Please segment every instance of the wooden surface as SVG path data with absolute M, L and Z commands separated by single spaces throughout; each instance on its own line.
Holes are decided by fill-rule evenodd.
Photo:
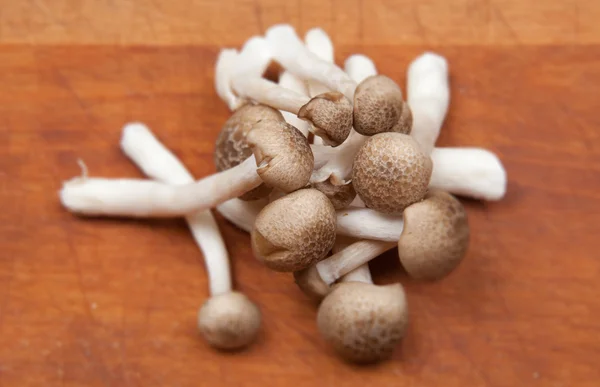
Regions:
M 600 6 L 597 1 L 460 1 L 424 0 L 420 2 L 302 1 L 281 4 L 275 1 L 190 1 L 0 1 L 0 386 L 276 386 L 471 386 L 598 386 L 600 375 L 599 225 L 600 221 L 600 29 L 596 23 Z M 393 253 L 371 264 L 378 283 L 400 281 L 406 286 L 412 319 L 407 338 L 390 361 L 375 367 L 353 367 L 338 360 L 320 338 L 315 326 L 315 307 L 298 291 L 289 275 L 271 273 L 251 256 L 248 236 L 219 218 L 233 261 L 236 286 L 260 304 L 265 324 L 258 342 L 246 351 L 232 354 L 213 351 L 199 338 L 195 314 L 208 293 L 202 257 L 182 221 L 136 221 L 79 219 L 64 211 L 56 200 L 61 181 L 80 173 L 75 160 L 83 158 L 94 176 L 141 176 L 117 148 L 122 124 L 132 120 L 144 121 L 199 177 L 213 172 L 212 144 L 228 112 L 213 90 L 213 64 L 220 44 L 240 45 L 247 37 L 278 21 L 291 21 L 303 32 L 316 24 L 325 27 L 335 39 L 338 63 L 355 51 L 372 56 L 381 72 L 403 83 L 406 64 L 424 49 L 434 49 L 447 57 L 451 67 L 452 106 L 439 144 L 486 147 L 498 153 L 508 170 L 508 196 L 500 203 L 467 202 L 473 242 L 464 264 L 446 280 L 431 284 L 413 282 L 401 273 Z

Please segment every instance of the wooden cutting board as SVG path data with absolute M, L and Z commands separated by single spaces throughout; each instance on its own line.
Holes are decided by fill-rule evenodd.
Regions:
M 600 379 L 600 287 L 600 99 L 600 2 L 591 0 L 506 1 L 297 1 L 233 1 L 111 2 L 63 0 L 0 1 L 0 358 L 0 386 L 289 386 L 498 386 L 597 386 Z M 301 33 L 314 26 L 323 26 L 335 41 L 337 63 L 356 51 L 373 57 L 380 72 L 404 84 L 407 63 L 428 48 L 448 57 L 451 71 L 451 109 L 438 145 L 487 147 L 498 154 L 509 171 L 508 196 L 499 203 L 465 201 L 472 229 L 471 247 L 463 265 L 447 279 L 436 283 L 416 283 L 403 274 L 392 251 L 371 264 L 377 283 L 402 282 L 406 287 L 411 313 L 410 332 L 391 360 L 375 367 L 356 367 L 341 362 L 322 341 L 315 327 L 316 308 L 298 291 L 289 275 L 269 271 L 252 257 L 248 236 L 218 217 L 233 263 L 236 287 L 249 295 L 262 308 L 264 325 L 257 343 L 240 353 L 220 353 L 209 348 L 196 331 L 196 312 L 208 293 L 201 256 L 182 220 L 79 219 L 62 209 L 56 196 L 62 181 L 80 173 L 76 161 L 83 158 L 93 176 L 140 177 L 139 171 L 120 153 L 118 143 L 122 126 L 133 119 L 146 122 L 198 177 L 213 173 L 212 145 L 229 112 L 213 91 L 213 67 L 219 46 L 239 46 L 249 37 L 282 20 L 293 23 Z

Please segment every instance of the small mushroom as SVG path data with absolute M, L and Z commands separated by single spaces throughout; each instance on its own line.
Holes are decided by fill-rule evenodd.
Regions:
M 374 75 L 367 78 L 360 83 L 356 89 L 354 97 L 353 126 L 358 133 L 368 136 L 385 132 L 397 132 L 409 135 L 412 124 L 412 117 L 410 113 L 410 109 L 404 102 L 402 98 L 402 92 L 399 86 L 391 79 L 382 75 Z
M 336 221 L 336 215 L 333 206 L 327 197 L 316 189 L 303 189 L 287 195 L 268 204 L 259 214 L 255 222 L 251 235 L 252 248 L 256 257 L 272 270 L 290 272 L 300 270 L 312 265 L 324 258 L 331 249 L 335 241 Z
M 199 311 L 199 327 L 205 339 L 213 346 L 220 349 L 236 349 L 250 344 L 258 334 L 261 323 L 261 314 L 257 306 L 249 299 L 241 293 L 232 291 L 231 273 L 228 254 L 222 237 L 215 220 L 209 209 L 186 215 L 186 220 L 194 238 L 204 255 L 204 261 L 208 274 L 211 296 Z M 121 142 L 122 150 L 145 174 L 154 179 L 172 184 L 186 184 L 195 180 L 182 164 L 151 132 L 144 124 L 132 123 L 124 127 Z
M 238 165 L 252 155 L 252 149 L 246 140 L 246 136 L 256 123 L 262 120 L 272 120 L 284 122 L 284 118 L 280 112 L 272 108 L 265 105 L 255 105 L 249 104 L 240 108 L 231 115 L 222 128 L 216 141 L 216 145 L 214 155 L 214 159 L 217 171 L 223 171 Z M 243 194 L 239 199 L 246 200 L 256 200 L 268 196 L 272 188 L 262 183 L 261 185 Z
M 336 184 L 331 179 L 321 182 L 313 183 L 312 187 L 324 193 L 330 200 L 336 210 L 347 208 L 356 196 L 356 193 L 351 182 L 346 183 Z
M 408 310 L 405 293 L 401 285 L 397 284 L 381 286 L 360 282 L 342 282 L 334 287 L 330 294 L 321 302 L 317 317 L 317 327 L 324 338 L 342 358 L 352 362 L 361 363 L 373 363 L 389 358 L 404 336 L 408 325 Z
M 214 347 L 221 349 L 238 349 L 247 346 L 253 342 L 260 331 L 261 319 L 261 313 L 258 307 L 242 293 L 232 292 L 217 295 L 210 298 L 203 304 L 198 313 L 198 326 L 203 336 L 208 343 Z
M 319 183 L 329 180 L 335 185 L 339 185 L 348 184 L 351 179 L 352 171 L 352 165 L 355 155 L 368 137 L 359 134 L 355 131 L 352 131 L 347 139 L 341 146 L 332 149 L 332 153 L 325 164 L 316 168 L 311 177 L 311 183 Z M 376 69 L 374 63 L 367 57 L 363 55 L 351 55 L 345 62 L 345 70 L 354 82 L 360 82 L 372 75 L 376 75 Z
M 398 241 L 398 250 L 400 261 L 410 276 L 419 279 L 436 280 L 444 277 L 456 268 L 465 255 L 468 247 L 470 234 L 467 215 L 461 203 L 451 195 L 443 191 L 431 190 L 422 202 L 413 204 L 404 211 L 404 229 Z
M 399 133 L 380 133 L 367 139 L 356 155 L 353 166 L 352 181 L 356 192 L 368 207 L 384 213 L 400 213 L 408 206 L 422 199 L 426 194 L 432 170 L 432 160 L 422 152 L 419 146 L 413 138 L 407 135 Z
M 238 74 L 233 77 L 232 84 L 237 94 L 274 108 L 296 114 L 299 118 L 309 121 L 312 125 L 308 128 L 316 135 L 321 137 L 325 143 L 334 146 L 341 144 L 348 136 L 352 127 L 352 103 L 339 92 L 329 92 L 318 95 L 313 98 L 280 86 L 275 83 L 261 77 L 253 77 L 246 74 Z
M 248 144 L 252 147 L 254 155 L 233 168 L 211 175 L 193 183 L 181 185 L 173 185 L 138 179 L 107 179 L 82 177 L 73 179 L 65 183 L 60 193 L 62 204 L 71 211 L 84 215 L 101 215 L 146 217 L 150 216 L 159 217 L 181 216 L 193 212 L 211 208 L 231 198 L 238 197 L 263 183 L 286 192 L 290 192 L 306 186 L 314 166 L 314 158 L 307 140 L 297 129 L 283 122 L 275 120 L 262 120 L 254 125 L 252 130 L 246 136 Z

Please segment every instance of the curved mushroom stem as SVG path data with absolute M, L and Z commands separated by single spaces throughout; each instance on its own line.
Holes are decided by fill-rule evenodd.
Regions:
M 240 53 L 234 49 L 224 49 L 220 52 L 215 65 L 215 88 L 218 95 L 228 106 L 231 111 L 236 110 L 247 102 L 244 98 L 240 98 L 233 92 L 231 82 L 233 74 L 239 71 L 256 76 L 261 76 L 266 70 L 272 58 L 265 40 L 260 37 L 251 37 L 244 45 Z
M 333 185 L 344 185 L 351 176 L 354 157 L 368 137 L 360 134 L 352 130 L 348 138 L 343 144 L 336 148 L 334 153 L 325 165 L 315 171 L 311 177 L 311 183 L 316 183 L 325 181 L 329 179 Z M 356 54 L 349 57 L 345 63 L 345 69 L 350 77 L 358 84 L 370 76 L 378 74 L 374 64 L 367 56 Z
M 146 126 L 140 123 L 132 123 L 124 126 L 121 142 L 121 147 L 124 153 L 150 178 L 170 184 L 187 184 L 194 181 L 192 176 L 175 156 L 166 148 L 156 138 Z M 194 238 L 204 255 L 206 268 L 208 272 L 211 296 L 231 292 L 231 280 L 229 258 L 224 242 L 214 218 L 209 210 L 206 210 L 187 215 L 186 220 Z
M 230 110 L 235 110 L 244 104 L 243 99 L 238 98 L 232 90 L 231 87 L 231 75 L 239 54 L 236 49 L 222 49 L 220 52 L 215 65 L 215 88 L 218 96 L 226 103 Z
M 291 26 L 281 24 L 269 28 L 265 34 L 267 41 L 270 45 L 274 58 L 285 68 L 289 71 L 304 79 L 313 79 L 321 83 L 330 89 L 337 91 L 345 95 L 348 99 L 352 101 L 357 84 L 339 67 L 320 58 L 305 47 Z
M 236 60 L 231 73 L 232 77 L 239 74 L 245 74 L 251 76 L 261 77 L 267 69 L 273 58 L 268 42 L 262 36 L 253 36 L 245 42 Z
M 204 254 L 206 268 L 208 273 L 211 297 L 200 308 L 198 316 L 198 326 L 207 342 L 213 346 L 222 349 L 235 349 L 246 346 L 252 342 L 258 334 L 261 323 L 260 310 L 250 299 L 241 293 L 232 291 L 229 257 L 217 225 L 210 211 L 206 210 L 193 214 L 187 215 L 186 220 L 194 238 Z M 194 180 L 183 164 L 163 145 L 154 136 L 144 124 L 135 123 L 124 126 L 121 144 L 122 151 L 148 176 L 171 184 L 186 184 Z
M 413 117 L 413 126 L 411 134 L 419 144 L 426 154 L 431 154 L 438 136 L 448 109 L 450 94 L 448 80 L 448 64 L 444 58 L 434 53 L 425 53 L 413 61 L 409 66 L 407 73 L 408 104 L 411 109 Z
M 70 211 L 84 215 L 100 215 L 142 217 L 169 217 L 184 216 L 190 213 L 209 209 L 227 200 L 237 197 L 250 190 L 260 185 L 262 181 L 258 174 L 254 155 L 239 165 L 228 170 L 214 174 L 193 183 L 182 185 L 171 185 L 154 181 L 139 179 L 115 179 L 76 177 L 64 183 L 60 195 L 61 202 Z

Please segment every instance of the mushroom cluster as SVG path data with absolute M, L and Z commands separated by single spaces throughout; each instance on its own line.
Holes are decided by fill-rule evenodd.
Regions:
M 407 70 L 407 97 L 394 79 L 378 74 L 374 63 L 365 55 L 353 55 L 346 59 L 343 70 L 333 62 L 333 45 L 325 32 L 318 28 L 308 31 L 303 42 L 289 24 L 270 27 L 263 36 L 251 37 L 240 50 L 222 49 L 216 62 L 215 90 L 232 112 L 217 137 L 214 157 L 217 173 L 195 181 L 183 165 L 142 123 L 131 123 L 124 127 L 121 147 L 125 153 L 150 179 L 110 179 L 81 176 L 64 183 L 59 199 L 68 210 L 81 215 L 137 217 L 185 217 L 203 253 L 209 277 L 211 296 L 200 309 L 197 326 L 208 343 L 220 349 L 238 349 L 251 343 L 260 331 L 261 314 L 257 306 L 241 293 L 232 290 L 227 252 L 210 209 L 216 209 L 228 220 L 249 233 L 254 256 L 270 270 L 290 273 L 299 289 L 319 303 L 316 321 L 320 334 L 342 358 L 352 362 L 371 363 L 389 358 L 406 333 L 409 317 L 407 298 L 401 284 L 375 285 L 368 268 L 369 261 L 396 246 L 401 265 L 412 278 L 429 281 L 440 280 L 455 270 L 466 255 L 470 234 L 466 211 L 455 195 L 486 200 L 500 200 L 506 191 L 506 172 L 496 155 L 482 148 L 434 147 L 449 106 L 448 62 L 440 55 L 428 52 L 414 59 Z M 265 77 L 266 69 L 275 62 L 283 69 L 276 82 Z

